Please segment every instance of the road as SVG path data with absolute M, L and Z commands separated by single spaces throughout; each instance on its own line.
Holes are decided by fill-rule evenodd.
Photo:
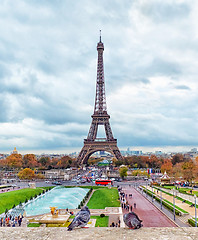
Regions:
M 123 186 L 123 190 L 127 195 L 127 200 L 130 206 L 132 205 L 133 206 L 133 210 L 139 217 L 139 218 L 143 220 L 143 226 L 146 227 L 177 227 L 177 225 L 173 222 L 165 215 L 159 210 L 143 196 L 138 192 L 135 188 L 127 186 Z M 129 198 L 128 196 L 131 192 L 132 194 L 132 198 Z M 128 211 L 124 209 L 123 212 L 123 213 L 127 213 Z M 136 203 L 136 208 L 134 208 L 134 203 Z

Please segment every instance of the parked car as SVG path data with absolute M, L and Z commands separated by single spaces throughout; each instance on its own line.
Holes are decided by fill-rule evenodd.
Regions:
M 62 183 L 57 181 L 53 181 L 55 182 L 52 182 L 52 184 L 58 185 L 62 185 Z

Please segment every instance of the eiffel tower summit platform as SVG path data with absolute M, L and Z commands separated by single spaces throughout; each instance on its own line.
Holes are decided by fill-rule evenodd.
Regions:
M 101 151 L 105 151 L 110 153 L 116 158 L 122 162 L 123 158 L 117 145 L 117 139 L 114 138 L 113 135 L 110 124 L 110 116 L 107 112 L 106 98 L 105 91 L 104 69 L 103 60 L 104 45 L 101 39 L 101 30 L 100 32 L 100 39 L 97 45 L 98 58 L 97 69 L 96 89 L 95 102 L 94 112 L 92 116 L 92 121 L 88 135 L 86 140 L 84 138 L 84 145 L 77 159 L 78 164 L 86 164 L 89 158 L 94 152 Z M 99 125 L 101 125 L 104 127 L 106 138 L 97 138 L 97 134 Z

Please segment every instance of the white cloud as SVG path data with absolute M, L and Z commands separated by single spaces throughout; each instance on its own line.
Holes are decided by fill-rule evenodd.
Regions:
M 16 2 L 2 0 L 0 8 L 0 107 L 1 111 L 0 122 L 0 151 L 7 151 L 19 146 L 21 150 L 30 149 L 62 149 L 74 146 L 80 148 L 83 144 L 83 139 L 88 133 L 94 106 L 97 55 L 96 46 L 100 29 L 102 29 L 102 39 L 105 45 L 104 55 L 107 105 L 111 118 L 112 129 L 121 146 L 133 145 L 148 146 L 177 145 L 198 145 L 198 139 L 196 135 L 198 111 L 197 103 L 198 49 L 197 39 L 198 33 L 198 19 L 197 15 L 198 3 L 194 1 L 183 0 L 175 1 L 169 0 L 162 2 L 157 0 L 125 1 L 97 1 L 85 0 L 72 2 L 68 1 L 30 1 L 20 0 Z

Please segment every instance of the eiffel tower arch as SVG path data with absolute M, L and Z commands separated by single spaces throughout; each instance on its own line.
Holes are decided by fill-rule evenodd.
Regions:
M 100 40 L 97 45 L 98 57 L 97 71 L 96 90 L 95 102 L 94 113 L 91 117 L 92 117 L 92 121 L 87 138 L 88 139 L 84 139 L 84 145 L 78 156 L 77 161 L 78 164 L 86 164 L 89 158 L 94 152 L 101 151 L 105 151 L 110 153 L 119 160 L 123 161 L 123 158 L 117 145 L 117 139 L 114 139 L 109 120 L 110 116 L 107 112 L 105 89 L 104 73 L 103 58 L 104 45 L 101 40 L 101 34 L 100 36 Z M 97 134 L 99 125 L 105 126 L 104 127 L 106 138 L 97 138 Z

